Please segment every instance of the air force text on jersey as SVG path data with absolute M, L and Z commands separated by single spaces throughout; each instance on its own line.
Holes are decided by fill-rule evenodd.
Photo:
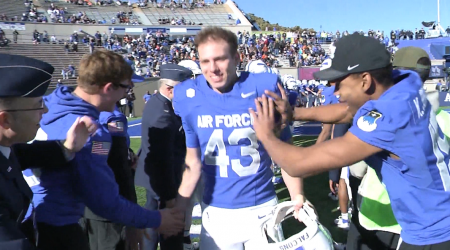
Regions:
M 197 127 L 200 128 L 222 128 L 220 127 L 232 128 L 247 127 L 253 125 L 253 119 L 249 113 L 243 113 L 241 114 L 219 115 L 198 115 L 197 120 Z

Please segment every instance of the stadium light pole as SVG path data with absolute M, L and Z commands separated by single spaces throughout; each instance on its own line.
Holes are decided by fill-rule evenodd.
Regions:
M 438 14 L 437 23 L 440 24 L 440 0 L 437 0 L 437 8 Z

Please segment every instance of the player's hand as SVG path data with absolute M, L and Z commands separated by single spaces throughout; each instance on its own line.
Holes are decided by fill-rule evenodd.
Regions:
M 169 237 L 175 235 L 179 233 L 183 230 L 185 226 L 184 219 L 184 211 L 176 207 L 174 208 L 160 210 L 161 218 L 161 224 L 159 228 L 157 229 L 160 234 L 164 235 L 164 237 Z
M 271 136 L 274 136 L 274 133 L 277 126 L 275 123 L 275 117 L 274 119 L 275 114 L 274 101 L 268 98 L 263 94 L 261 98 L 255 99 L 256 112 L 252 109 L 248 109 L 253 119 L 253 126 L 257 137 L 261 141 Z
M 145 229 L 139 229 L 132 227 L 125 227 L 125 231 L 126 249 L 129 250 L 136 250 L 143 249 L 144 244 L 143 241 L 143 236 L 145 232 Z
M 169 208 L 174 208 L 176 205 L 176 199 L 174 199 L 166 201 L 166 207 Z
M 329 180 L 329 185 L 330 191 L 334 194 L 336 194 L 336 191 L 339 185 L 338 183 L 331 180 Z
M 72 125 L 68 131 L 66 135 L 66 139 L 64 142 L 64 147 L 69 153 L 73 153 L 77 152 L 82 149 L 91 135 L 94 134 L 97 129 L 97 124 L 94 120 L 87 116 L 78 117 Z
M 281 97 L 277 94 L 273 92 L 266 90 L 265 93 L 266 94 L 274 100 L 276 109 L 281 115 L 282 117 L 282 129 L 286 126 L 292 121 L 293 117 L 293 111 L 292 107 L 291 107 L 287 96 L 286 93 L 281 84 L 277 83 L 279 84 L 277 84 L 281 94 Z
M 293 200 L 294 204 L 294 218 L 298 220 L 299 220 L 298 214 L 300 209 L 301 209 L 306 201 L 306 198 L 301 194 L 297 194 L 294 198 Z

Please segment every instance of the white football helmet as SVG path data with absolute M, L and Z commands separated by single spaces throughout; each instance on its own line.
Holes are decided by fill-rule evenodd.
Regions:
M 277 204 L 268 218 L 263 224 L 261 228 L 261 233 L 264 240 L 266 241 L 260 244 L 259 249 L 270 250 L 288 249 L 297 250 L 299 249 L 304 250 L 314 250 L 318 249 L 323 250 L 334 250 L 334 243 L 328 230 L 320 224 L 314 211 L 309 205 L 305 204 L 298 214 L 299 218 L 306 226 L 306 228 L 300 232 L 286 239 L 280 236 L 278 232 L 281 226 L 281 222 L 288 218 L 293 216 L 294 208 L 294 204 L 292 201 L 288 201 Z
M 202 72 L 198 64 L 192 60 L 183 60 L 179 62 L 178 65 L 189 69 L 193 72 L 194 75 L 198 75 L 203 73 Z
M 246 65 L 245 70 L 246 72 L 255 73 L 266 73 L 270 71 L 270 68 L 261 60 L 252 60 Z
M 282 79 L 281 79 L 283 83 L 284 84 L 286 84 L 289 80 L 293 79 L 291 80 L 295 80 L 295 79 L 292 75 L 286 74 L 287 75 L 283 75 Z
M 284 84 L 288 87 L 286 88 L 292 90 L 296 88 L 297 84 L 296 80 L 294 79 L 288 79 L 286 83 Z

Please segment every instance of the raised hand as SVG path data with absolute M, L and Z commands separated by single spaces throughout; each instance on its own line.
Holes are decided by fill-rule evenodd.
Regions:
M 67 132 L 66 139 L 64 143 L 64 147 L 71 153 L 77 152 L 82 149 L 91 135 L 94 134 L 98 127 L 96 122 L 91 118 L 87 116 L 78 117 Z
M 281 114 L 282 118 L 282 128 L 283 128 L 288 125 L 291 120 L 292 122 L 293 115 L 293 111 L 291 106 L 290 106 L 288 98 L 284 89 L 281 84 L 277 84 L 279 91 L 280 89 L 281 97 L 277 94 L 273 92 L 266 90 L 265 93 L 268 96 L 272 98 L 275 104 L 275 107 L 277 111 Z

